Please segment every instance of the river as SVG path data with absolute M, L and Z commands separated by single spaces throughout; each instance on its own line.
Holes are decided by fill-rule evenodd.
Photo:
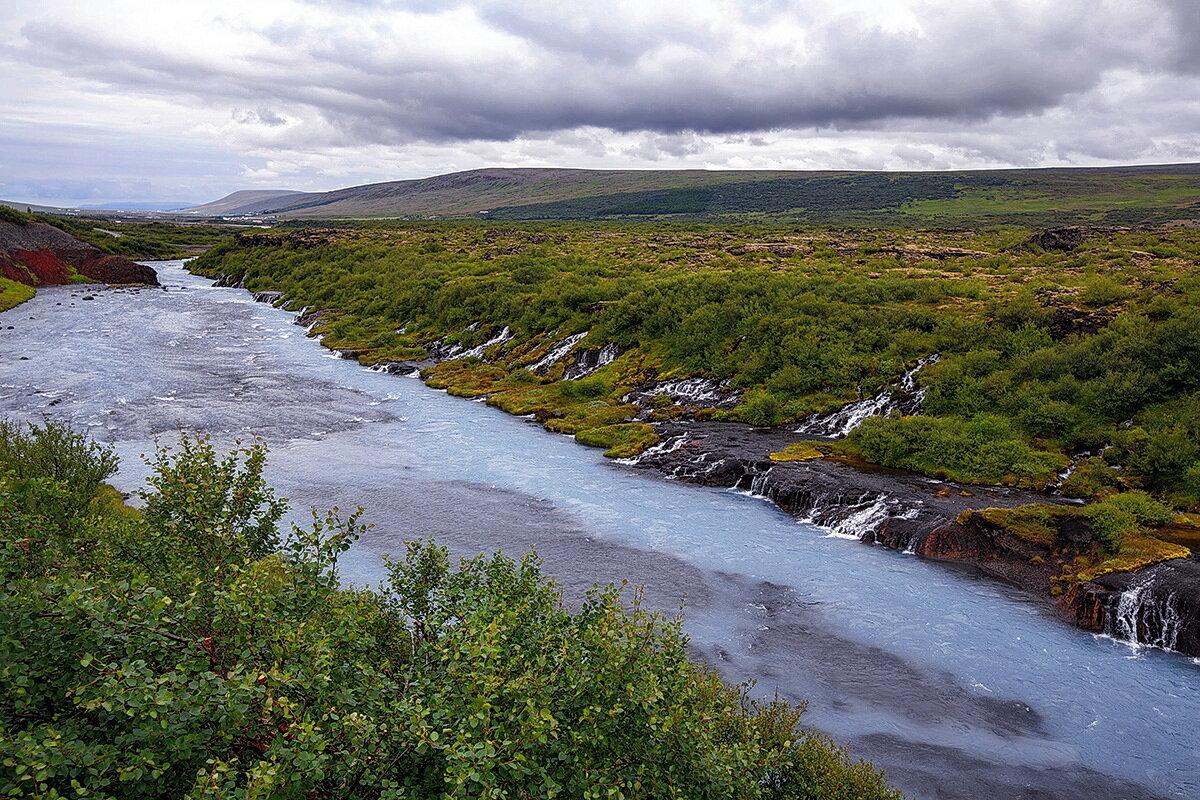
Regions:
M 243 290 L 215 287 L 173 262 L 154 262 L 166 289 L 120 289 L 80 286 L 40 289 L 36 298 L 0 316 L 0 414 L 33 421 L 47 415 L 71 421 L 116 448 L 122 459 L 117 487 L 132 492 L 146 477 L 141 455 L 173 439 L 178 427 L 210 433 L 220 443 L 259 435 L 271 446 L 270 479 L 302 518 L 312 508 L 363 506 L 373 529 L 344 557 L 343 577 L 359 585 L 380 580 L 382 554 L 402 552 L 402 540 L 431 535 L 463 555 L 499 549 L 516 556 L 535 546 L 550 572 L 572 597 L 593 583 L 625 580 L 645 586 L 649 602 L 670 612 L 680 608 L 697 651 L 734 680 L 756 679 L 756 692 L 810 700 L 806 720 L 883 767 L 897 784 L 915 798 L 1200 798 L 1200 666 L 1186 658 L 1082 633 L 1014 590 L 966 571 L 851 541 L 797 522 L 764 501 L 731 491 L 679 484 L 634 471 L 522 419 L 427 388 L 417 380 L 373 372 L 332 355 L 292 323 L 292 314 L 255 302 Z

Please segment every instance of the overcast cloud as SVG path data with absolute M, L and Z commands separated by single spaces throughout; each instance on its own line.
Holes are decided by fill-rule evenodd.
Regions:
M 252 3 L 9 2 L 0 51 L 0 198 L 56 203 L 160 199 L 203 202 L 238 188 L 328 189 L 358 183 L 423 176 L 483 166 L 566 166 L 610 168 L 928 169 L 1200 161 L 1200 3 L 1195 0 L 760 0 L 753 2 L 439 2 L 256 0 Z

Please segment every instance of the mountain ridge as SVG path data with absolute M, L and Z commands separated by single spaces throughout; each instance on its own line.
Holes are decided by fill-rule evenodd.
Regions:
M 1115 223 L 1136 220 L 1141 211 L 1166 219 L 1200 220 L 1200 163 L 1126 166 L 906 172 L 832 170 L 598 170 L 550 167 L 492 167 L 346 187 L 324 192 L 295 192 L 288 190 L 241 190 L 214 201 L 178 212 L 190 216 L 269 216 L 288 219 L 476 217 L 514 219 L 596 219 L 610 217 L 663 217 L 678 216 L 751 217 L 761 214 L 819 221 L 848 214 L 935 217 L 993 218 L 1049 211 L 1072 214 L 1072 220 Z

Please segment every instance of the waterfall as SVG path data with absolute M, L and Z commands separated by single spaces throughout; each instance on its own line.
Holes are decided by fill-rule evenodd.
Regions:
M 879 496 L 872 502 L 855 510 L 829 525 L 823 526 L 829 530 L 828 537 L 861 540 L 866 534 L 875 531 L 891 514 L 891 505 L 887 497 Z
M 895 382 L 872 397 L 852 402 L 825 416 L 814 415 L 805 421 L 795 432 L 804 434 L 834 437 L 844 437 L 856 428 L 867 418 L 884 415 L 894 410 L 902 410 L 913 415 L 919 412 L 927 390 L 916 388 L 916 375 L 921 369 L 940 360 L 940 354 L 933 354 L 920 359 Z
M 622 398 L 623 402 L 632 402 L 647 408 L 653 406 L 654 398 L 661 394 L 670 398 L 675 404 L 703 407 L 732 408 L 741 396 L 741 390 L 730 389 L 728 380 L 721 381 L 710 378 L 695 377 L 691 378 L 669 380 L 629 392 Z
M 573 347 L 587 335 L 588 331 L 584 331 L 566 337 L 555 344 L 550 349 L 542 358 L 532 365 L 529 369 L 536 372 L 547 370 L 568 354 Z
M 598 350 L 587 350 L 579 353 L 573 364 L 567 367 L 564 373 L 564 380 L 577 380 L 586 376 L 615 361 L 622 351 L 620 347 L 614 343 L 608 343 Z
M 1178 612 L 1176 595 L 1172 591 L 1164 597 L 1154 591 L 1154 576 L 1135 577 L 1135 583 L 1121 593 L 1114 608 L 1110 607 L 1105 619 L 1105 633 L 1114 638 L 1136 645 L 1144 645 L 1174 651 L 1183 620 Z
M 502 344 L 512 339 L 514 335 L 507 325 L 501 331 L 481 344 L 464 352 L 456 357 L 462 359 L 473 357 L 482 357 L 488 348 L 498 344 Z
M 674 452 L 688 442 L 689 438 L 687 434 L 679 434 L 662 440 L 638 454 L 627 458 L 616 459 L 615 463 L 631 466 L 637 466 L 649 462 L 658 457 Z

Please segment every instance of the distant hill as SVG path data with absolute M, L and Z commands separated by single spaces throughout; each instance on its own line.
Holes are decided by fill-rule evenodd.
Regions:
M 288 190 L 240 190 L 232 193 L 218 200 L 196 206 L 180 209 L 180 213 L 199 216 L 235 216 L 252 215 L 283 206 L 300 198 L 314 196 L 307 193 Z
M 745 221 L 788 221 L 825 223 L 942 224 L 1087 222 L 1101 224 L 1200 219 L 1200 164 L 943 172 L 720 171 L 693 170 L 588 170 L 549 168 L 487 168 L 418 179 L 355 186 L 327 192 L 241 191 L 211 203 L 184 210 L 186 214 L 212 216 L 267 215 L 284 218 L 359 218 L 476 217 L 502 219 L 706 218 Z

